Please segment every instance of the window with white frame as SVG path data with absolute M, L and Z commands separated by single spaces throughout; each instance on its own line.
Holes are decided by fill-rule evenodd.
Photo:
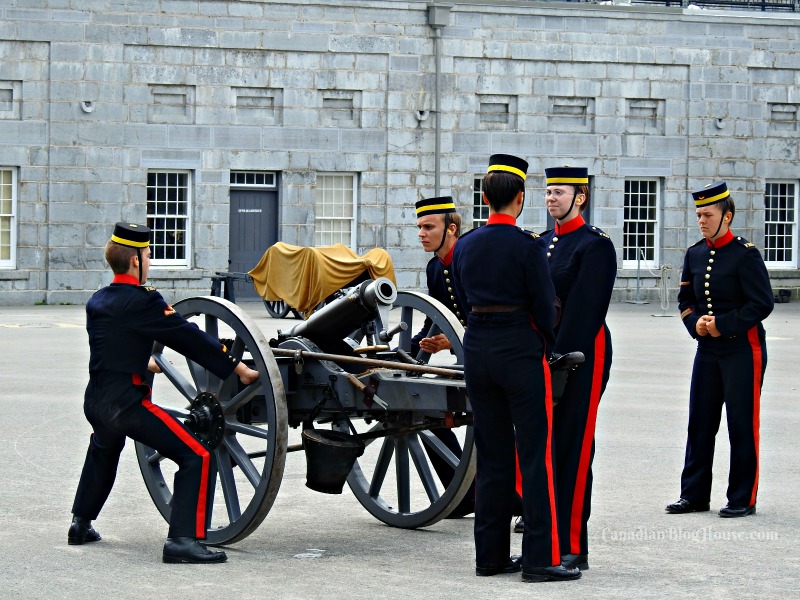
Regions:
M 17 194 L 16 169 L 0 168 L 0 268 L 16 268 L 16 222 Z
M 483 202 L 483 194 L 482 187 L 483 175 L 474 177 L 472 216 L 472 227 L 477 228 L 486 224 L 489 216 L 489 205 Z
M 351 248 L 355 249 L 356 245 L 355 227 L 357 176 L 353 174 L 322 173 L 317 175 L 315 193 L 315 246 L 325 246 L 340 243 Z
M 151 249 L 153 266 L 165 266 L 186 267 L 190 266 L 191 246 L 191 173 L 187 171 L 150 171 L 147 175 L 147 225 L 152 229 Z
M 624 215 L 623 238 L 623 268 L 654 268 L 658 268 L 658 229 L 657 225 L 659 206 L 659 181 L 655 179 L 626 179 L 624 183 Z
M 774 267 L 793 268 L 797 266 L 797 218 L 798 190 L 797 182 L 786 181 L 766 182 L 764 201 L 765 205 L 764 228 L 764 259 L 767 267 Z

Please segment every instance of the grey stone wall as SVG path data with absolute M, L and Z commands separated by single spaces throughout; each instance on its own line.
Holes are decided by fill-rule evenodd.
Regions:
M 186 169 L 193 172 L 193 256 L 189 269 L 153 269 L 150 280 L 171 300 L 208 291 L 212 271 L 227 269 L 229 176 L 231 169 L 280 172 L 280 238 L 290 244 L 314 243 L 314 189 L 318 172 L 359 173 L 358 250 L 381 246 L 392 254 L 401 288 L 423 288 L 425 257 L 417 243 L 413 203 L 434 193 L 434 31 L 428 24 L 427 2 L 329 0 L 324 2 L 190 1 L 19 0 L 0 8 L 0 82 L 12 82 L 21 97 L 19 113 L 0 120 L 0 167 L 18 168 L 17 268 L 0 270 L 0 304 L 82 302 L 108 280 L 101 249 L 115 220 L 145 221 L 146 176 L 148 169 Z M 586 165 L 593 175 L 592 219 L 622 248 L 622 193 L 626 177 L 653 177 L 661 180 L 660 265 L 672 265 L 670 285 L 675 288 L 685 247 L 698 238 L 688 191 L 716 179 L 726 179 L 737 201 L 736 232 L 762 246 L 764 181 L 783 178 L 800 183 L 798 122 L 778 123 L 770 116 L 773 104 L 800 104 L 800 20 L 796 15 L 514 1 L 457 2 L 441 35 L 441 194 L 453 194 L 470 227 L 473 177 L 484 172 L 489 154 L 506 151 L 529 159 L 528 198 L 522 224 L 535 231 L 546 228 L 542 169 L 559 164 Z M 250 120 L 235 109 L 237 87 L 267 89 L 275 104 L 269 116 Z M 164 116 L 153 111 L 153 86 L 180 86 L 192 101 L 185 114 Z M 351 95 L 355 109 L 352 123 L 331 120 L 322 109 L 322 93 Z M 481 102 L 508 104 L 512 112 L 507 124 L 480 119 Z M 637 273 L 621 265 L 615 298 L 632 299 Z M 655 101 L 653 120 L 632 118 L 631 100 Z M 774 287 L 800 287 L 797 270 L 773 271 Z M 659 279 L 645 270 L 639 282 L 643 296 L 656 301 Z

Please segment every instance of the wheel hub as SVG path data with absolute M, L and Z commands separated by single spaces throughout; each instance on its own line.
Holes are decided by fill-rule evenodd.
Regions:
M 199 439 L 208 449 L 212 450 L 219 446 L 224 436 L 225 422 L 222 408 L 217 398 L 209 392 L 201 392 L 192 402 L 189 414 L 184 423 Z

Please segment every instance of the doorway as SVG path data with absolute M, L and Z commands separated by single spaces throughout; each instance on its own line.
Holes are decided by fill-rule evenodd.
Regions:
M 242 173 L 231 173 L 229 236 L 229 271 L 245 273 L 257 265 L 267 248 L 278 241 L 279 208 L 277 187 L 275 183 L 274 174 L 257 174 L 261 175 L 273 175 L 271 188 L 257 186 L 241 188 L 232 186 L 237 184 L 234 176 Z M 260 299 L 250 282 L 236 281 L 234 288 L 236 298 L 249 300 Z

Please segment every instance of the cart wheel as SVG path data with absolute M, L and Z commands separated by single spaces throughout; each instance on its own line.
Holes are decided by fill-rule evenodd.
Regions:
M 348 477 L 348 484 L 360 503 L 374 516 L 388 525 L 405 528 L 415 528 L 433 524 L 450 514 L 466 495 L 475 477 L 476 459 L 472 426 L 465 425 L 450 430 L 461 447 L 461 457 L 457 456 L 439 437 L 429 430 L 416 433 L 389 436 L 366 441 L 367 445 L 364 455 L 358 459 Z M 444 351 L 432 356 L 421 352 L 415 358 L 421 362 L 439 366 L 456 363 L 463 366 L 463 327 L 453 314 L 441 303 L 427 295 L 400 291 L 389 316 L 391 324 L 404 322 L 409 326 L 389 343 L 410 353 L 412 337 L 423 327 L 426 317 L 431 319 L 426 338 L 444 332 L 453 346 L 453 353 Z M 452 473 L 452 480 L 445 486 L 430 456 L 435 456 L 439 467 L 448 466 Z M 383 428 L 381 422 L 370 426 L 355 418 L 353 424 L 359 433 Z M 337 426 L 342 431 L 347 431 L 347 425 L 343 422 Z
M 292 309 L 285 302 L 281 300 L 277 301 L 272 301 L 264 300 L 265 307 L 269 315 L 274 318 L 285 318 Z
M 207 516 L 207 544 L 224 544 L 241 540 L 254 531 L 267 515 L 278 493 L 284 468 L 288 437 L 286 400 L 281 375 L 265 337 L 251 318 L 236 305 L 218 297 L 196 297 L 173 304 L 177 311 L 216 339 L 224 340 L 233 354 L 260 373 L 259 381 L 245 387 L 235 374 L 223 381 L 199 365 L 179 355 L 168 357 L 162 344 L 154 343 L 153 356 L 164 374 L 154 377 L 152 401 L 169 414 L 187 425 L 212 453 Z M 137 442 L 135 451 L 149 493 L 164 518 L 169 521 L 175 464 L 148 446 Z

